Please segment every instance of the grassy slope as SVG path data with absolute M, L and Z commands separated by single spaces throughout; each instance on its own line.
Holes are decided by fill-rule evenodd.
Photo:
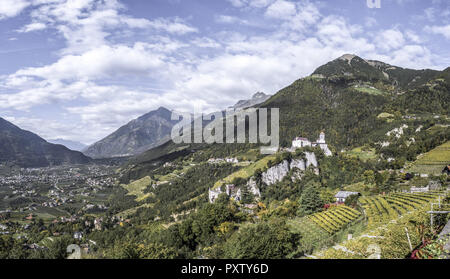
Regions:
M 271 156 L 267 156 L 260 160 L 248 166 L 243 168 L 236 172 L 221 180 L 217 181 L 214 185 L 214 189 L 221 186 L 222 185 L 232 183 L 232 182 L 235 178 L 239 178 L 248 179 L 258 170 L 263 170 L 267 165 L 270 160 L 274 160 L 276 159 L 276 155 L 269 155 Z
M 353 149 L 352 150 L 347 152 L 348 155 L 352 157 L 356 157 L 364 161 L 375 159 L 377 159 L 378 156 L 376 155 L 375 150 L 374 148 L 364 149 L 362 147 L 358 147 Z
M 434 149 L 420 157 L 411 167 L 409 171 L 413 172 L 431 174 L 439 175 L 442 171 L 446 165 L 450 164 L 450 140 L 444 144 Z
M 147 187 L 151 185 L 152 181 L 150 177 L 147 176 L 143 178 L 133 182 L 127 185 L 123 185 L 124 188 L 128 191 L 128 195 L 135 195 L 136 197 L 136 201 L 138 202 L 146 199 L 150 194 L 151 193 L 144 193 L 144 191 Z

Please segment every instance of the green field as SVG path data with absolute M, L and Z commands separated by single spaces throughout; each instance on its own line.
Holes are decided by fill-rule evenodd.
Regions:
M 382 113 L 377 116 L 378 119 L 381 119 L 387 121 L 389 123 L 394 121 L 395 116 L 392 114 L 385 112 Z
M 150 177 L 147 176 L 143 178 L 133 182 L 127 185 L 123 185 L 124 188 L 128 191 L 128 195 L 135 195 L 138 202 L 144 200 L 151 195 L 149 194 L 151 193 L 144 193 L 144 191 L 147 187 L 151 185 L 152 181 Z
M 276 158 L 276 155 L 269 155 L 271 156 L 267 156 L 260 160 L 248 166 L 243 168 L 236 172 L 223 179 L 216 182 L 213 187 L 215 189 L 225 184 L 230 184 L 236 178 L 242 178 L 247 180 L 248 179 L 258 170 L 262 170 L 267 166 L 268 162 L 272 160 L 273 162 Z
M 354 87 L 355 90 L 359 92 L 365 93 L 373 95 L 383 95 L 386 93 L 382 91 L 375 88 L 367 87 Z
M 409 170 L 410 172 L 414 172 L 418 173 L 438 175 L 441 174 L 446 165 L 450 164 L 450 140 L 444 144 L 434 149 L 427 153 L 426 153 L 413 163 Z
M 165 181 L 169 182 L 174 180 L 180 177 L 181 175 L 185 173 L 194 166 L 197 164 L 186 164 L 188 165 L 184 165 L 182 169 L 177 169 L 170 173 L 166 175 L 155 175 L 155 179 L 156 179 L 161 182 Z
M 347 156 L 348 155 L 352 157 L 356 157 L 363 161 L 365 161 L 375 159 L 377 158 L 377 156 L 374 148 L 369 148 L 357 147 L 352 150 L 347 152 Z

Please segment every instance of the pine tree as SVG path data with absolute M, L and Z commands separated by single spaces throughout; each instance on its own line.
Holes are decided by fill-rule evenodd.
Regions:
M 298 214 L 302 216 L 311 214 L 317 212 L 324 204 L 320 197 L 320 194 L 318 190 L 318 184 L 316 183 L 312 183 L 312 184 L 306 187 L 301 196 L 299 202 L 299 210 Z
M 241 188 L 241 200 L 242 204 L 249 204 L 253 202 L 253 197 L 252 193 L 250 193 L 249 189 L 247 184 L 244 184 Z

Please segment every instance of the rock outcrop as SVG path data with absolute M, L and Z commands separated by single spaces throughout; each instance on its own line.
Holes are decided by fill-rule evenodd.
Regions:
M 271 185 L 281 181 L 288 173 L 290 169 L 288 161 L 287 162 L 286 160 L 281 163 L 268 169 L 267 171 L 262 174 L 262 181 L 267 185 Z
M 317 158 L 313 152 L 305 152 L 305 159 L 296 159 L 292 160 L 290 164 L 286 160 L 277 165 L 270 168 L 262 174 L 262 181 L 267 185 L 272 185 L 281 181 L 286 177 L 291 169 L 297 169 L 301 171 L 305 171 L 308 168 L 312 166 L 316 174 L 318 174 L 318 168 L 317 170 L 318 165 Z M 302 176 L 297 175 L 298 178 Z
M 311 167 L 317 175 L 319 174 L 317 158 L 313 152 L 305 152 L 305 159 L 293 159 L 290 163 L 286 160 L 268 169 L 266 172 L 262 173 L 262 182 L 269 186 L 280 182 L 288 175 L 291 170 L 294 170 L 292 177 L 292 181 L 301 180 L 304 174 L 304 171 Z M 225 185 L 225 192 L 221 188 L 211 189 L 209 191 L 209 200 L 212 204 L 221 193 L 225 193 L 231 198 L 237 201 L 240 201 L 242 197 L 242 193 L 241 189 L 232 184 Z M 255 198 L 261 198 L 261 192 L 253 176 L 246 184 L 250 193 L 252 193 Z

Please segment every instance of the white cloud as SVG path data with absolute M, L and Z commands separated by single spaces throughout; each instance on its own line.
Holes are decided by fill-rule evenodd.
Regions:
M 22 117 L 6 116 L 5 119 L 18 126 L 23 129 L 33 132 L 46 139 L 55 138 L 62 138 L 62 137 L 82 142 L 89 142 L 93 140 L 89 137 L 86 137 L 81 133 L 78 132 L 85 129 L 80 122 L 76 123 L 68 121 L 65 119 L 56 120 L 50 119 L 46 119 L 34 116 L 29 117 L 29 116 Z
M 190 42 L 194 45 L 194 46 L 202 48 L 220 48 L 221 46 L 222 45 L 215 40 L 207 37 L 203 37 L 201 38 L 196 38 Z
M 449 25 L 441 26 L 429 26 L 425 27 L 425 31 L 432 33 L 432 34 L 441 35 L 448 39 L 450 39 L 450 23 Z
M 369 28 L 376 26 L 378 24 L 377 20 L 373 17 L 366 17 L 365 20 L 365 26 Z
M 118 76 L 142 74 L 149 74 L 150 69 L 154 69 L 164 64 L 160 56 L 156 54 L 152 54 L 149 44 L 140 43 L 136 43 L 132 48 L 124 45 L 117 45 L 113 46 L 103 45 L 79 55 L 67 55 L 63 57 L 55 63 L 47 66 L 36 68 L 27 68 L 18 71 L 9 77 L 8 85 L 12 85 L 11 82 L 16 82 L 18 78 L 30 78 L 52 80 L 94 80 Z M 29 82 L 29 79 L 24 79 L 23 82 Z
M 415 32 L 411 30 L 407 30 L 406 33 L 406 37 L 411 41 L 414 43 L 422 43 L 422 40 L 419 35 Z
M 338 57 L 344 53 L 354 53 L 362 57 L 380 60 L 394 65 L 414 67 L 431 67 L 434 59 L 429 49 L 421 45 L 419 35 L 412 31 L 399 28 L 380 31 L 373 36 L 366 34 L 362 26 L 352 24 L 344 17 L 322 15 L 318 5 L 309 1 L 229 0 L 241 12 L 250 12 L 252 20 L 263 21 L 266 25 L 263 31 L 246 33 L 228 30 L 234 24 L 252 26 L 249 19 L 234 16 L 218 15 L 214 21 L 226 24 L 227 31 L 203 33 L 180 18 L 161 18 L 157 19 L 135 18 L 122 13 L 123 7 L 116 1 L 80 0 L 33 0 L 36 9 L 31 13 L 31 24 L 23 27 L 23 31 L 32 31 L 32 24 L 42 23 L 41 28 L 57 29 L 64 38 L 67 46 L 59 53 L 60 57 L 47 65 L 22 69 L 6 77 L 0 77 L 0 109 L 27 111 L 44 104 L 54 104 L 66 112 L 71 121 L 65 131 L 74 140 L 89 142 L 102 138 L 133 118 L 161 106 L 189 112 L 201 104 L 206 111 L 222 109 L 259 91 L 273 94 L 302 76 L 309 75 L 318 66 Z M 49 137 L 60 137 L 63 132 L 56 124 L 50 126 L 53 131 L 41 129 Z M 121 38 L 122 32 L 148 32 L 149 36 Z M 77 129 L 89 132 L 76 134 Z
M 1 0 L 0 7 L 0 20 L 6 18 L 10 17 L 14 17 L 21 13 L 21 12 L 26 8 L 31 4 L 26 0 Z
M 290 17 L 296 14 L 297 10 L 296 9 L 296 5 L 292 2 L 287 1 L 283 0 L 277 0 L 277 1 L 269 6 L 266 11 L 265 15 L 272 18 L 283 19 L 289 18 Z
M 318 21 L 322 16 L 319 10 L 316 5 L 307 1 L 297 2 L 297 12 L 284 26 L 296 30 L 304 30 L 308 27 L 318 22 Z
M 235 24 L 250 25 L 254 25 L 251 23 L 247 20 L 239 18 L 240 17 L 225 15 L 216 15 L 215 18 L 215 22 L 225 24 Z
M 145 18 L 135 18 L 122 13 L 124 6 L 116 0 L 110 0 L 106 1 L 98 0 L 34 0 L 33 4 L 35 8 L 30 14 L 33 21 L 19 30 L 23 32 L 28 32 L 50 28 L 57 29 L 67 42 L 67 47 L 61 52 L 64 54 L 79 54 L 101 45 L 108 44 L 108 37 L 114 34 L 118 34 L 125 29 L 140 29 L 177 35 L 181 35 L 198 32 L 197 29 L 189 25 L 183 20 L 179 18 L 158 18 L 150 20 Z
M 389 62 L 394 65 L 400 65 L 404 67 L 416 69 L 421 69 L 433 67 L 431 51 L 429 49 L 423 46 L 417 45 L 407 45 L 393 52 L 391 58 Z
M 268 6 L 276 0 L 226 0 L 229 2 L 235 7 L 240 8 L 250 8 L 248 7 L 255 8 L 264 8 Z
M 42 30 L 46 28 L 46 25 L 43 23 L 39 22 L 35 22 L 27 25 L 18 30 L 18 32 L 23 33 L 31 32 L 36 31 Z
M 397 49 L 401 47 L 405 44 L 405 39 L 402 33 L 402 32 L 399 31 L 395 29 L 391 29 L 380 32 L 375 39 L 376 40 L 376 44 L 382 49 L 388 51 L 393 49 Z

